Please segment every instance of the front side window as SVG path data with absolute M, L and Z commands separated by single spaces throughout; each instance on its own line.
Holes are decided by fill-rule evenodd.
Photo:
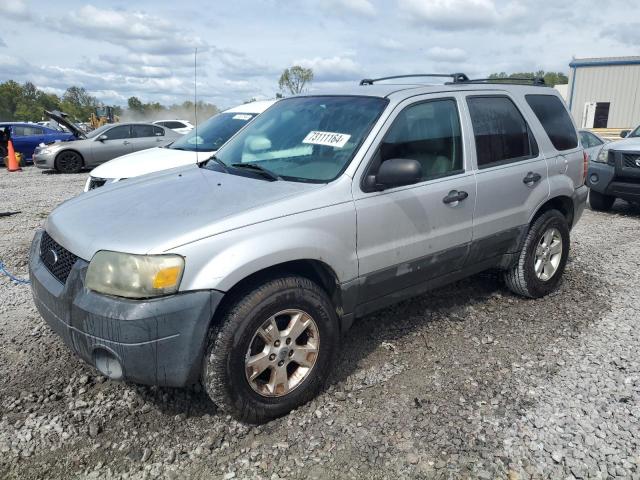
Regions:
M 218 153 L 218 158 L 229 166 L 236 164 L 253 164 L 269 170 L 285 180 L 319 183 L 325 183 L 337 178 L 347 166 L 374 124 L 388 103 L 387 99 L 362 96 L 319 96 L 315 97 L 296 97 L 279 101 L 230 140 Z
M 216 151 L 230 138 L 254 118 L 257 114 L 241 114 L 228 112 L 217 114 L 173 143 L 169 148 L 173 149 L 193 151 Z
M 567 110 L 561 100 L 557 97 L 553 95 L 526 95 L 526 99 L 531 108 L 540 122 L 556 150 L 560 151 L 569 150 L 577 147 L 578 143 L 576 132 Z
M 524 118 L 511 99 L 500 96 L 490 97 L 468 97 L 467 100 L 475 138 L 478 167 L 480 169 L 532 158 L 538 155 L 538 148 L 534 138 Z
M 591 132 L 581 131 L 580 134 L 581 143 L 584 148 L 589 148 L 598 146 L 602 144 L 603 142 L 599 140 L 596 136 L 590 133 Z
M 108 130 L 105 134 L 108 140 L 126 139 L 131 137 L 130 132 L 130 127 L 131 126 L 127 125 L 120 126 L 114 127 Z
M 417 160 L 422 165 L 422 179 L 427 180 L 463 172 L 463 160 L 461 131 L 456 101 L 451 98 L 421 103 L 407 107 L 399 114 L 386 134 L 374 159 L 373 167 L 376 171 L 379 164 L 390 159 L 400 158 Z

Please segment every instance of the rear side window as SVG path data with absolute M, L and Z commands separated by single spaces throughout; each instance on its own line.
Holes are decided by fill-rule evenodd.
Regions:
M 467 99 L 475 137 L 478 167 L 485 168 L 535 157 L 538 153 L 538 148 L 534 138 L 524 118 L 514 103 L 507 97 L 495 96 L 497 97 L 471 97 Z
M 154 125 L 133 125 L 133 137 L 135 138 L 154 137 Z
M 164 129 L 161 128 L 157 126 L 155 126 L 153 130 L 155 136 L 164 136 L 165 134 Z
M 25 126 L 13 126 L 13 134 L 16 136 L 34 136 L 43 134 L 43 129 L 37 127 Z
M 526 100 L 534 112 L 544 129 L 553 145 L 556 150 L 561 151 L 576 148 L 578 144 L 578 139 L 569 115 L 565 107 L 560 99 L 553 95 L 539 95 L 526 95 Z
M 180 122 L 174 121 L 166 121 L 168 122 L 163 122 L 163 125 L 168 128 L 173 129 L 187 128 L 186 127 L 186 125 Z

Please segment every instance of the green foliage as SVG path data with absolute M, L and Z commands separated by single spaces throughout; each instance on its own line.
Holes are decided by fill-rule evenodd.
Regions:
M 552 86 L 560 84 L 568 84 L 568 78 L 563 72 L 546 72 L 541 70 L 536 72 L 523 72 L 507 74 L 506 72 L 497 73 L 493 73 L 488 77 L 489 79 L 508 78 L 540 78 L 544 78 L 546 84 Z
M 288 90 L 293 95 L 303 92 L 306 85 L 311 83 L 314 77 L 312 69 L 296 65 L 289 68 L 285 69 L 280 77 L 278 84 L 281 91 L 284 91 Z
M 87 122 L 96 108 L 104 105 L 97 98 L 91 95 L 82 87 L 70 86 L 61 97 L 38 89 L 33 83 L 29 82 L 22 84 L 11 80 L 0 83 L 0 121 L 34 121 L 46 120 L 43 114 L 44 110 L 59 110 L 69 115 L 70 119 L 76 122 Z M 187 101 L 180 105 L 165 106 L 157 102 L 143 103 L 138 97 L 129 97 L 127 104 L 128 108 L 124 112 L 122 107 L 117 105 L 112 106 L 116 116 L 130 120 L 153 120 L 163 118 L 180 118 L 195 121 L 194 102 Z M 216 105 L 198 101 L 197 107 L 198 119 L 204 120 L 219 112 Z

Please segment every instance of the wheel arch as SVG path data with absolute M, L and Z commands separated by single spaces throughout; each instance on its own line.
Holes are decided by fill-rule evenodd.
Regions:
M 530 220 L 529 225 L 530 225 L 539 217 L 546 212 L 554 209 L 560 211 L 565 217 L 570 228 L 572 227 L 575 215 L 573 201 L 571 197 L 564 195 L 560 195 L 547 200 L 538 208 Z
M 254 272 L 239 280 L 227 290 L 223 299 L 216 312 L 214 319 L 223 313 L 227 308 L 238 300 L 246 291 L 274 278 L 290 275 L 299 275 L 312 281 L 325 291 L 332 303 L 339 318 L 344 315 L 344 301 L 342 288 L 337 275 L 333 268 L 321 260 L 307 258 L 288 261 L 272 265 Z

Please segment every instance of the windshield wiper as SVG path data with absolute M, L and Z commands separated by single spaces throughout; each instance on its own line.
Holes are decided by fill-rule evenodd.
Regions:
M 242 169 L 240 168 L 250 169 L 260 173 L 264 176 L 274 181 L 283 180 L 280 176 L 268 169 L 257 164 L 253 163 L 235 163 L 230 166 L 235 168 Z

